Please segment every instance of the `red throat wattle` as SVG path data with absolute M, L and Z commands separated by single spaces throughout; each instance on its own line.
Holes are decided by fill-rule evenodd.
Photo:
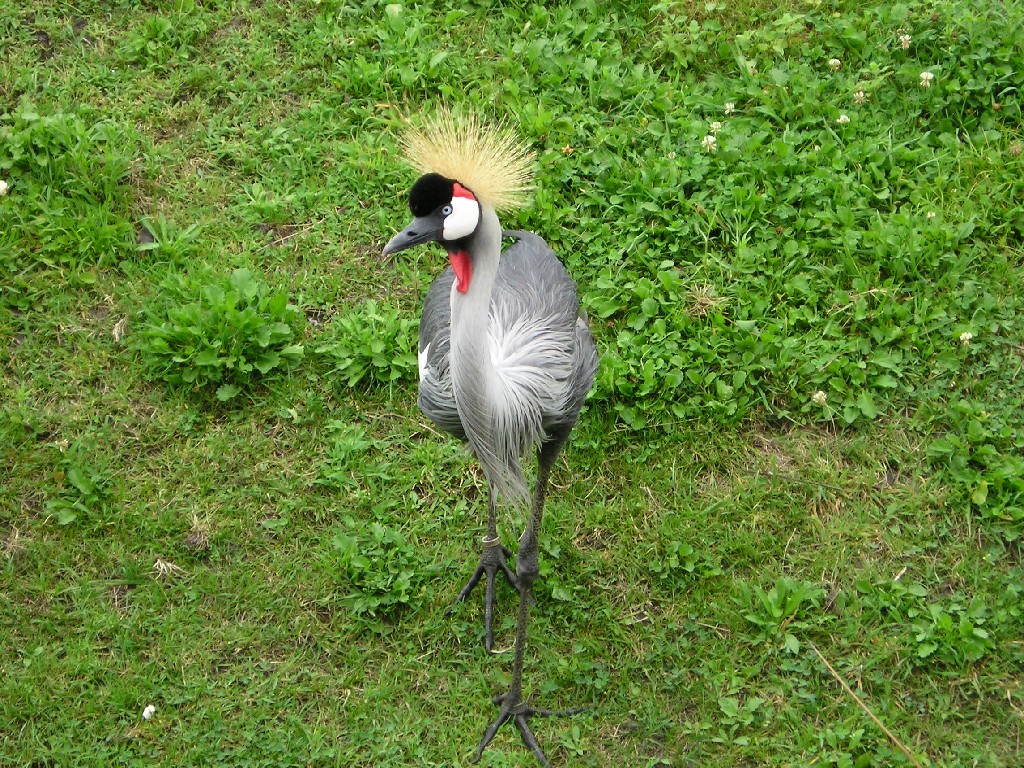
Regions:
M 462 250 L 449 252 L 449 258 L 456 277 L 456 289 L 460 292 L 465 294 L 468 290 L 470 285 L 472 269 L 472 264 L 471 259 L 468 253 Z

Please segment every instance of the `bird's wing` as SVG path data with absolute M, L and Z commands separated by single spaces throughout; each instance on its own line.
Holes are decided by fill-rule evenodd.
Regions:
M 425 415 L 439 427 L 460 439 L 465 439 L 465 434 L 456 408 L 450 372 L 449 352 L 450 346 L 450 292 L 455 279 L 453 270 L 449 266 L 431 284 L 424 302 L 419 331 L 419 384 L 418 405 Z
M 532 421 L 528 433 L 543 440 L 546 428 L 562 423 L 572 425 L 593 382 L 597 356 L 589 331 L 581 320 L 576 285 L 547 243 L 530 232 L 511 231 L 504 234 L 516 239 L 503 254 L 496 279 L 491 309 L 491 333 L 492 359 L 503 382 L 509 409 Z

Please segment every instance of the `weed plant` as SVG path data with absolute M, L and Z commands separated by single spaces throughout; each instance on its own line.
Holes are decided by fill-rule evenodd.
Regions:
M 331 363 L 330 378 L 343 388 L 372 384 L 390 384 L 400 380 L 413 381 L 417 373 L 416 340 L 417 322 L 399 307 L 382 307 L 374 300 L 368 300 L 361 307 L 333 319 L 325 334 L 327 340 L 315 351 Z
M 133 133 L 114 121 L 90 118 L 59 110 L 41 110 L 25 100 L 18 107 L 0 117 L 0 168 L 8 194 L 0 199 L 1 245 L 5 254 L 0 262 L 0 307 L 28 308 L 32 294 L 23 273 L 28 269 L 49 268 L 82 285 L 96 282 L 95 267 L 116 264 L 130 252 L 132 232 L 131 217 L 132 194 L 128 182 L 132 167 L 134 145 Z
M 288 300 L 286 292 L 271 290 L 247 269 L 237 269 L 225 281 L 197 284 L 194 278 L 180 278 L 164 283 L 161 297 L 154 307 L 145 312 L 139 350 L 152 375 L 174 385 L 184 385 L 196 389 L 218 385 L 215 394 L 219 401 L 234 399 L 257 376 L 264 379 L 297 363 L 303 356 L 304 346 L 295 342 L 302 330 L 302 315 Z

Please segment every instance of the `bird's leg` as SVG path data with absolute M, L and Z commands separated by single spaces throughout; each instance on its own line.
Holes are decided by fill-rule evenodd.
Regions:
M 493 702 L 499 706 L 499 714 L 487 729 L 478 748 L 475 760 L 479 761 L 484 750 L 504 723 L 510 721 L 515 724 L 525 745 L 529 747 L 542 766 L 550 765 L 528 723 L 529 716 L 560 716 L 578 713 L 584 708 L 577 708 L 561 711 L 535 709 L 526 705 L 522 695 L 522 680 L 527 633 L 528 615 L 532 586 L 539 574 L 539 534 L 548 478 L 560 445 L 550 444 L 541 449 L 537 482 L 531 513 L 519 547 L 516 573 L 520 595 L 517 618 L 517 626 L 511 685 L 508 692 L 494 698 Z
M 499 571 L 503 574 L 508 582 L 513 588 L 517 588 L 516 578 L 505 561 L 511 555 L 511 551 L 502 544 L 497 532 L 495 495 L 492 491 L 489 495 L 488 506 L 489 518 L 488 533 L 483 540 L 483 550 L 479 564 L 473 575 L 460 592 L 455 601 L 455 605 L 465 600 L 483 576 L 486 576 L 485 589 L 484 621 L 485 633 L 485 649 L 491 653 L 493 646 L 493 618 L 496 599 L 496 576 Z

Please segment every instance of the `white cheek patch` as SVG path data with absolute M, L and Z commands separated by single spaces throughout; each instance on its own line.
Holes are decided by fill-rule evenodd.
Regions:
M 457 196 L 452 199 L 450 204 L 454 210 L 445 218 L 442 233 L 445 240 L 452 241 L 465 237 L 473 233 L 479 223 L 480 217 L 479 204 L 474 200 Z

